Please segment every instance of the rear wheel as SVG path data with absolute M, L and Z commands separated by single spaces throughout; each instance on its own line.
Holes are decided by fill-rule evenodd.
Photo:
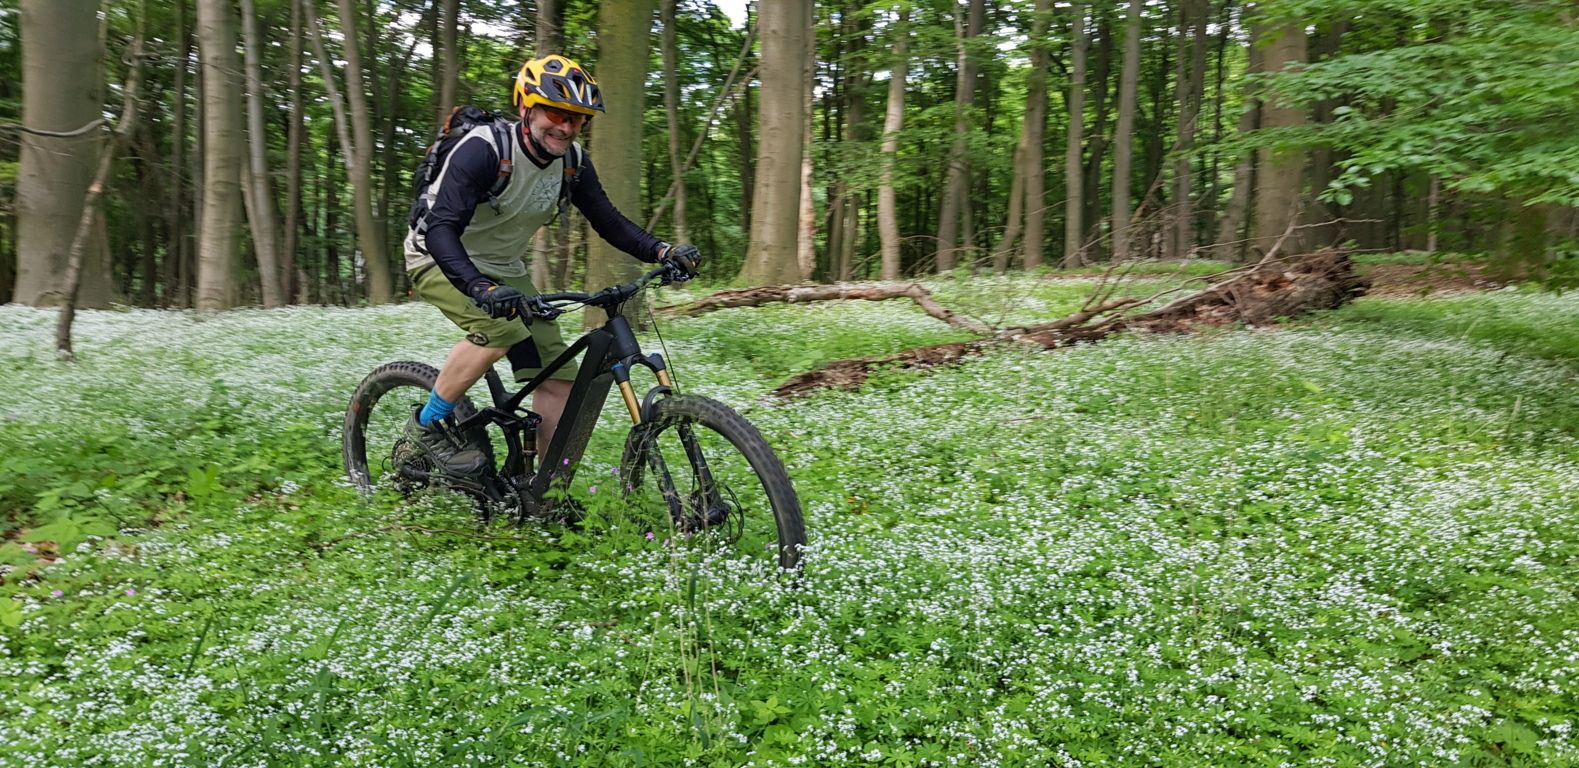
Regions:
M 416 452 L 406 449 L 403 437 L 406 424 L 415 409 L 426 403 L 439 371 L 426 364 L 403 361 L 385 364 L 372 372 L 357 387 L 347 408 L 342 436 L 344 462 L 349 480 L 363 493 L 371 493 L 382 483 L 389 482 L 404 493 L 425 485 L 421 479 L 433 471 Z M 479 428 L 467 437 L 467 442 L 483 451 L 492 464 L 493 454 L 484 429 Z M 454 418 L 462 420 L 475 414 L 476 410 L 468 397 L 463 396 L 456 404 Z
M 773 563 L 785 569 L 797 566 L 806 540 L 799 501 L 782 464 L 757 429 L 726 405 L 704 397 L 681 395 L 657 401 L 651 420 L 630 430 L 622 465 L 626 497 L 670 541 L 705 559 L 721 558 Z

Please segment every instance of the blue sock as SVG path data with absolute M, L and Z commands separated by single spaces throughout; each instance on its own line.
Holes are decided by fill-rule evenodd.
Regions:
M 455 409 L 455 404 L 441 398 L 436 391 L 431 391 L 429 400 L 422 410 L 418 417 L 419 423 L 424 426 L 448 416 Z

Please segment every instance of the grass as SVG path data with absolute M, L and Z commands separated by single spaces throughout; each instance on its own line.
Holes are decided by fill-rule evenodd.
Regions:
M 455 496 L 361 500 L 339 479 L 338 428 L 345 399 L 364 372 L 389 359 L 439 360 L 454 335 L 428 307 L 235 312 L 201 322 L 175 312 L 84 312 L 78 329 L 80 365 L 51 360 L 52 313 L 0 308 L 0 386 L 19 395 L 0 405 L 0 500 L 8 529 L 0 616 L 0 764 L 7 765 L 1184 765 L 1575 765 L 1578 688 L 1579 402 L 1573 398 L 1579 298 L 1510 291 L 1433 300 L 1371 300 L 1284 327 L 1184 337 L 1123 337 L 1048 354 L 1007 348 L 953 369 L 883 375 L 863 389 L 777 403 L 764 395 L 787 375 L 830 360 L 961 338 L 903 301 L 731 310 L 662 325 L 681 381 L 744 410 L 785 458 L 807 511 L 812 547 L 799 582 L 677 570 L 661 543 L 617 532 L 478 526 Z M 929 282 L 939 301 L 982 318 L 1022 323 L 1062 315 L 1083 299 L 1080 282 L 1014 277 Z M 596 507 L 614 503 L 590 489 L 613 462 L 621 415 L 610 414 L 579 490 Z

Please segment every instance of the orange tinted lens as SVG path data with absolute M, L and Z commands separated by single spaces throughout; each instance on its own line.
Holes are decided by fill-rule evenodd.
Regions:
M 550 107 L 545 107 L 544 112 L 551 121 L 558 125 L 563 125 L 572 124 L 579 125 L 585 121 L 588 116 Z

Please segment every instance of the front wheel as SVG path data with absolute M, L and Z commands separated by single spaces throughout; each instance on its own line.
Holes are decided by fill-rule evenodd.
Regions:
M 742 556 L 749 560 L 776 560 L 778 567 L 789 569 L 798 565 L 806 539 L 799 500 L 780 460 L 755 427 L 726 405 L 702 396 L 678 395 L 657 401 L 650 420 L 631 429 L 622 464 L 626 498 L 668 520 L 666 536 L 705 555 Z

